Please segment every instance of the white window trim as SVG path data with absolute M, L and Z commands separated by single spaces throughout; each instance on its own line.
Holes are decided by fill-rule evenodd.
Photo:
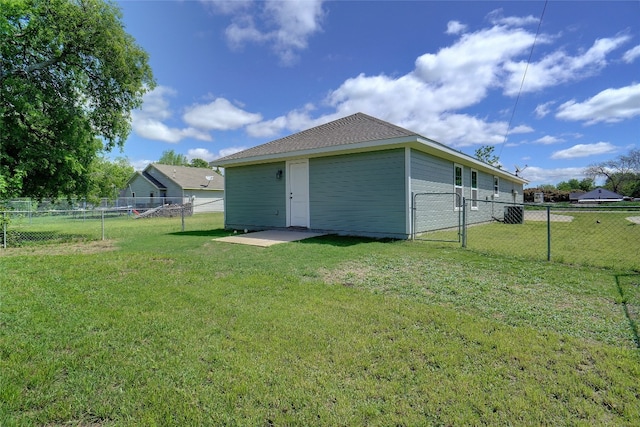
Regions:
M 499 197 L 500 191 L 499 189 L 500 185 L 500 179 L 498 176 L 494 176 L 493 179 L 493 194 L 494 198 L 495 198 Z
M 471 168 L 470 196 L 471 200 L 471 209 L 474 210 L 478 210 L 478 199 L 479 195 L 478 186 L 479 175 L 477 170 Z M 475 186 L 474 188 L 473 176 L 475 172 L 476 178 Z M 474 192 L 475 190 L 475 194 L 474 196 Z
M 454 163 L 453 183 L 454 189 L 454 194 L 458 194 L 458 189 L 460 189 L 460 197 L 463 197 L 464 193 L 464 168 L 461 164 Z M 462 207 L 462 200 L 460 200 L 460 207 L 457 203 L 458 199 L 459 198 L 454 196 L 454 211 L 460 211 Z M 461 184 L 459 187 L 456 182 L 456 169 L 460 167 L 461 173 Z

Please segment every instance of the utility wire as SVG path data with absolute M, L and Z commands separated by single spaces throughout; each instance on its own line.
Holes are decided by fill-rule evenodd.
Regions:
M 546 9 L 548 1 L 549 0 L 545 0 L 544 5 L 539 21 L 536 33 L 534 39 L 529 55 L 518 92 L 512 112 L 505 135 L 498 154 L 498 159 L 500 156 L 503 148 L 507 140 L 509 133 L 511 129 L 512 123 L 522 91 L 526 76 L 536 43 L 537 39 L 539 35 L 541 26 Z

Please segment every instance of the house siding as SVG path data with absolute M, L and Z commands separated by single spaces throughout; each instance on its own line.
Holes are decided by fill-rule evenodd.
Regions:
M 225 173 L 225 227 L 232 229 L 244 229 L 255 230 L 286 227 L 286 221 L 285 176 L 278 180 L 275 173 L 279 170 L 285 171 L 285 162 L 274 162 L 265 164 L 226 168 Z
M 315 158 L 309 160 L 310 228 L 339 234 L 381 237 L 406 238 L 406 214 L 405 153 L 404 148 L 363 153 Z
M 411 150 L 411 190 L 414 195 L 418 194 L 415 198 L 416 218 L 415 231 L 419 232 L 456 227 L 459 221 L 459 212 L 455 210 L 454 183 L 454 162 L 435 157 L 415 150 Z M 463 190 L 470 184 L 470 169 L 463 168 Z M 430 193 L 425 195 L 418 193 Z
M 224 190 L 191 190 L 187 189 L 183 191 L 185 198 L 189 197 L 193 203 L 193 213 L 222 212 L 224 209 Z
M 412 193 L 431 193 L 433 195 L 418 195 L 416 201 L 416 232 L 420 232 L 457 227 L 461 216 L 455 209 L 454 202 L 454 162 L 429 155 L 412 149 L 411 156 L 411 185 Z M 477 209 L 470 209 L 470 203 L 468 199 L 467 224 L 481 223 L 504 217 L 504 208 L 506 203 L 523 203 L 523 185 L 501 177 L 499 179 L 499 196 L 494 198 L 494 175 L 480 169 L 475 166 L 469 166 L 462 163 L 455 163 L 463 167 L 463 196 L 471 200 L 471 170 L 476 170 L 478 174 L 478 204 Z M 433 193 L 447 193 L 450 195 L 437 195 Z M 514 199 L 514 191 L 518 192 Z
M 160 182 L 166 187 L 166 191 L 167 195 L 171 195 L 174 197 L 180 196 L 184 196 L 182 187 L 174 182 L 170 180 L 163 174 L 159 171 L 153 167 L 146 170 L 151 176 Z M 160 196 L 158 193 L 156 196 Z M 149 196 L 148 194 L 145 196 Z
M 125 190 L 125 196 L 131 197 L 134 193 L 136 197 L 144 198 L 148 198 L 151 193 L 154 193 L 155 198 L 160 196 L 158 188 L 153 185 L 146 179 L 138 174 Z

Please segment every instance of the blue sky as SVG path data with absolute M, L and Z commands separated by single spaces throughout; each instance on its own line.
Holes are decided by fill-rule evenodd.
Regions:
M 528 167 L 521 174 L 534 185 L 583 178 L 582 170 L 588 165 L 610 159 L 640 147 L 640 1 L 548 1 L 546 8 L 544 1 L 281 1 L 119 1 L 126 29 L 148 53 L 158 86 L 145 96 L 143 107 L 132 114 L 132 130 L 122 153 L 116 151 L 113 156 L 126 156 L 138 170 L 168 150 L 208 161 L 360 111 L 411 130 L 471 155 L 482 145 L 493 145 L 505 170 Z

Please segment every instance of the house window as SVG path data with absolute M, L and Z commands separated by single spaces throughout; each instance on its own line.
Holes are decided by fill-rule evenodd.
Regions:
M 473 210 L 477 210 L 478 208 L 478 173 L 477 171 L 472 169 L 471 172 L 471 193 L 470 191 L 471 199 L 471 209 Z
M 454 208 L 456 211 L 461 209 L 462 204 L 463 190 L 463 167 L 460 165 L 454 164 L 454 191 L 456 195 L 454 197 Z
M 135 192 L 133 192 L 131 193 L 133 198 L 135 198 Z
M 493 193 L 494 197 L 499 197 L 499 177 L 495 176 L 494 177 L 494 186 Z

